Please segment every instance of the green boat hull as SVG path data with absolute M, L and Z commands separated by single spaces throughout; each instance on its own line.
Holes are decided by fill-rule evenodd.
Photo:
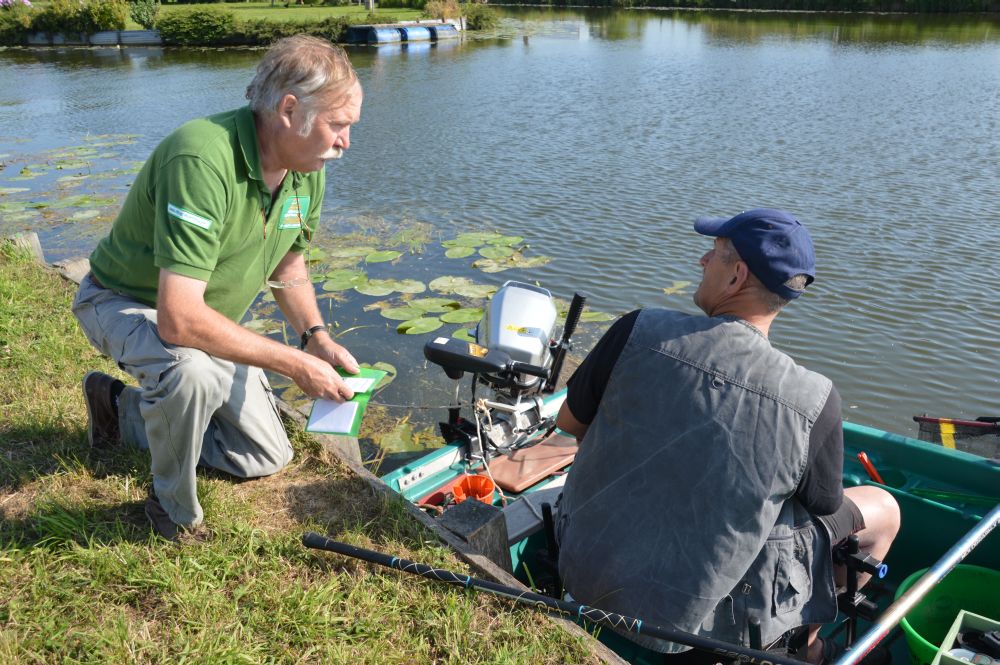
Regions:
M 844 423 L 845 455 L 843 486 L 876 485 L 886 488 L 899 502 L 903 526 L 886 560 L 890 571 L 875 589 L 867 589 L 872 600 L 883 609 L 890 604 L 900 583 L 914 572 L 931 566 L 982 519 L 1000 500 L 1000 464 L 977 456 L 869 427 Z M 447 486 L 467 471 L 462 448 L 456 444 L 449 444 L 383 477 L 388 486 L 408 500 L 416 502 L 438 487 Z M 543 533 L 538 532 L 511 545 L 511 557 L 515 575 L 527 584 L 532 584 L 533 554 L 545 546 Z M 1000 529 L 985 538 L 962 562 L 1000 570 Z M 637 647 L 629 641 L 605 631 L 599 637 L 626 659 L 636 663 L 661 662 L 660 656 Z M 909 665 L 909 652 L 897 628 L 883 641 L 889 645 L 895 665 Z M 865 452 L 885 483 L 874 482 L 857 459 L 858 452 Z M 536 491 L 553 480 L 548 478 L 526 492 Z M 864 632 L 866 623 L 860 622 L 859 634 Z M 557 394 L 553 399 L 561 400 L 564 396 Z

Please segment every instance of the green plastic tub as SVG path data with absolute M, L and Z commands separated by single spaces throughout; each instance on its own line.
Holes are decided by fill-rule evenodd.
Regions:
M 901 622 L 914 665 L 930 665 L 959 612 L 964 610 L 989 618 L 1000 619 L 1000 571 L 972 565 L 958 565 L 913 608 Z M 907 577 L 899 586 L 896 593 L 896 599 L 917 582 L 928 569 L 922 569 Z

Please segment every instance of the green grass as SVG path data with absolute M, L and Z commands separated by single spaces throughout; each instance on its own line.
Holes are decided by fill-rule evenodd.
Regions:
M 143 514 L 143 500 L 150 481 L 148 457 L 139 451 L 89 449 L 84 436 L 85 412 L 78 380 L 89 368 L 116 372 L 111 362 L 90 349 L 69 310 L 74 287 L 6 245 L 0 248 L 0 518 L 0 663 L 316 662 L 331 663 L 531 663 L 597 662 L 582 642 L 556 630 L 544 615 L 494 599 L 301 547 L 299 539 L 304 530 L 316 530 L 359 545 L 458 570 L 465 568 L 407 515 L 400 503 L 375 496 L 363 481 L 329 458 L 302 431 L 291 431 L 297 457 L 291 467 L 269 478 L 239 483 L 212 473 L 199 476 L 199 493 L 215 538 L 208 543 L 177 546 L 153 537 Z

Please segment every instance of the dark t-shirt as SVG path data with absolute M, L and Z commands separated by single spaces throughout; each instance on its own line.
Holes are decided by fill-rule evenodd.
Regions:
M 810 433 L 807 467 L 796 491 L 796 496 L 807 510 L 814 515 L 827 515 L 836 511 L 842 503 L 843 436 L 841 418 L 841 397 L 834 386 Z M 624 316 L 612 325 L 568 381 L 567 405 L 573 416 L 582 423 L 588 425 L 593 421 L 612 371 L 630 335 L 641 310 L 636 310 Z

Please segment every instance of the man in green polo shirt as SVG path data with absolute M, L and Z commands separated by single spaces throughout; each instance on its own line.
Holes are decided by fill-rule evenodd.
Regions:
M 249 106 L 187 123 L 162 141 L 140 171 L 110 232 L 91 254 L 91 272 L 83 281 L 72 308 L 89 340 L 139 382 L 134 388 L 98 371 L 89 373 L 82 382 L 89 416 L 88 438 L 92 446 L 107 446 L 121 441 L 150 450 L 153 480 L 145 510 L 157 533 L 175 541 L 186 533 L 200 535 L 203 513 L 196 493 L 196 467 L 202 464 L 245 479 L 273 474 L 287 465 L 293 456 L 263 369 L 289 376 L 308 396 L 339 400 L 354 396 L 334 367 L 357 372 L 357 363 L 347 350 L 333 341 L 323 323 L 303 254 L 317 228 L 325 189 L 325 161 L 339 157 L 350 145 L 350 127 L 360 119 L 361 85 L 344 51 L 320 39 L 298 36 L 279 41 L 265 54 L 247 91 Z M 265 284 L 270 287 L 287 320 L 301 336 L 301 349 L 293 349 L 237 325 Z

